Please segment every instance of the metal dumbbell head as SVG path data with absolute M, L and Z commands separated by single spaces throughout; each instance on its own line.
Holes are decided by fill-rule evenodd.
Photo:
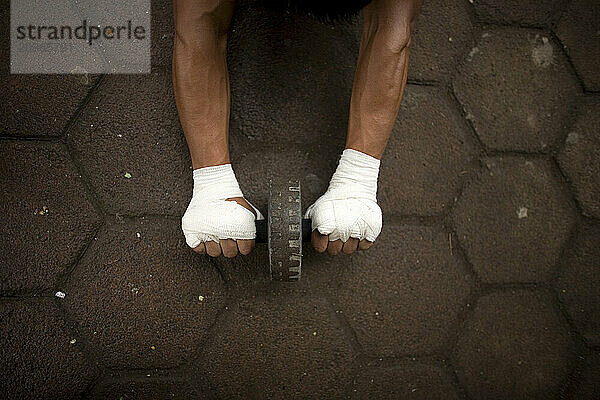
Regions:
M 268 248 L 271 279 L 281 281 L 295 281 L 300 280 L 302 264 L 302 247 L 303 241 L 310 241 L 310 235 L 311 225 L 309 220 L 302 220 L 301 191 L 299 180 L 271 180 L 269 184 L 269 194 L 268 215 L 266 221 L 257 221 L 257 242 L 267 242 Z

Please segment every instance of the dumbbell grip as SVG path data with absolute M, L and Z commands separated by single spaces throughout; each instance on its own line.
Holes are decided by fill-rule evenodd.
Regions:
M 267 219 L 255 221 L 256 227 L 256 243 L 267 243 L 268 241 L 267 223 Z M 312 224 L 311 219 L 302 219 L 302 238 L 303 242 L 310 242 L 311 238 L 312 228 Z

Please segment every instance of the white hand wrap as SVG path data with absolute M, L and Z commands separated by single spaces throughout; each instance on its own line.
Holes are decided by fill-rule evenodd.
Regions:
M 188 245 L 193 248 L 197 247 L 201 242 L 213 241 L 218 243 L 220 239 L 254 239 L 256 235 L 255 219 L 265 219 L 263 215 L 253 206 L 249 203 L 257 214 L 256 218 L 252 212 L 234 201 L 226 201 L 227 198 L 238 197 L 243 197 L 233 170 L 230 164 L 199 168 L 193 171 L 194 186 L 192 198 L 182 219 L 182 228 Z
M 345 149 L 342 154 L 337 169 L 332 177 L 327 191 L 306 211 L 305 218 L 312 218 L 312 230 L 317 229 L 321 234 L 329 235 L 329 241 L 341 239 L 344 243 L 350 238 L 366 239 L 373 242 L 381 232 L 382 224 L 382 212 L 376 201 L 378 173 L 379 173 L 380 160 L 358 151 L 351 149 Z

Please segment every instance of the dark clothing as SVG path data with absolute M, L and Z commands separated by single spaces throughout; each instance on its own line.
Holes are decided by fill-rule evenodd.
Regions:
M 280 0 L 261 0 L 267 7 L 276 9 L 281 11 L 293 13 L 307 14 L 320 20 L 332 22 L 351 19 L 357 15 L 360 10 L 370 3 L 371 0 Z

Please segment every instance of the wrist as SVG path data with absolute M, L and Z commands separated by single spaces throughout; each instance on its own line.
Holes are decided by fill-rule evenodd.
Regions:
M 230 163 L 220 165 L 198 168 L 193 171 L 193 178 L 194 182 L 193 195 L 194 198 L 200 198 L 206 200 L 222 200 L 235 197 L 243 197 L 242 193 Z
M 351 149 L 345 149 L 341 156 L 336 170 L 331 179 L 328 191 L 345 192 L 347 197 L 366 197 L 376 201 L 377 186 L 380 164 L 380 160 L 357 150 Z

